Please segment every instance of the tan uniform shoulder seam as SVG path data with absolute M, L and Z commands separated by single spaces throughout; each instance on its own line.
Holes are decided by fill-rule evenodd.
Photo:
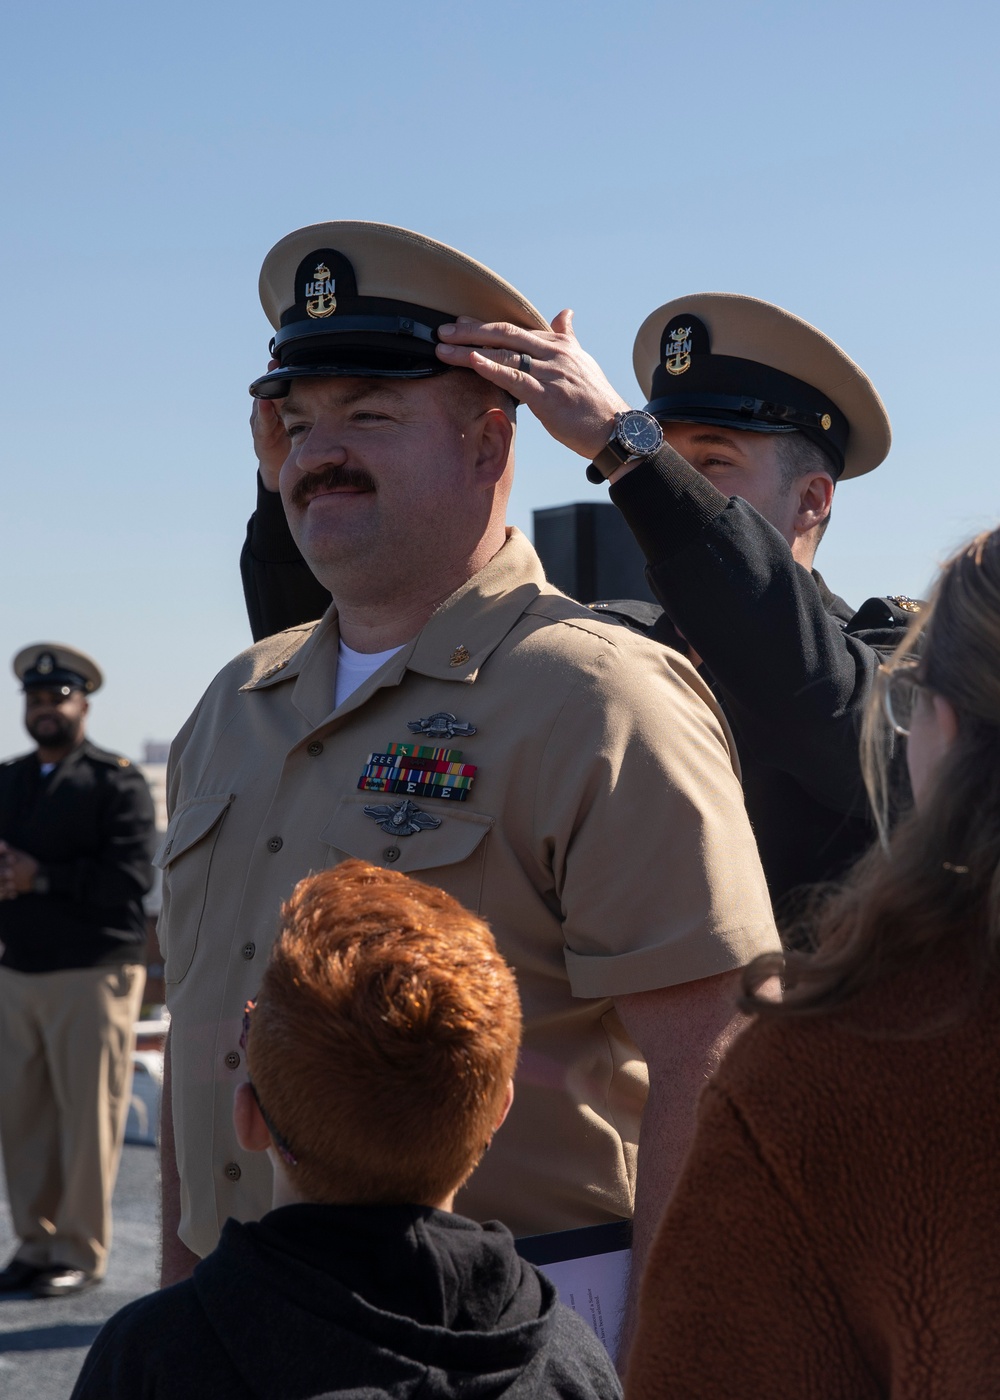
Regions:
M 648 645 L 650 639 L 616 619 L 593 613 L 591 609 L 562 594 L 554 593 L 542 594 L 525 609 L 525 614 L 543 617 L 547 620 L 585 633 L 591 637 L 616 649 L 622 645 L 625 637 Z

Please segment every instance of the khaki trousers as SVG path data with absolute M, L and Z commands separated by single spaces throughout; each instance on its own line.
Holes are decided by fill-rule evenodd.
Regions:
M 134 1026 L 140 1007 L 146 970 L 139 964 L 25 974 L 0 967 L 0 1139 L 14 1229 L 21 1242 L 15 1257 L 38 1266 L 57 1262 L 101 1277 L 105 1273 L 111 1237 L 111 1198 L 120 1158 L 129 1102 Z

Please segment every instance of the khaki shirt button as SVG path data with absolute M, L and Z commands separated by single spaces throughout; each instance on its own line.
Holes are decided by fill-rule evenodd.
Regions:
M 251 941 L 249 941 L 242 946 L 241 953 L 243 958 L 249 961 L 254 958 L 256 950 L 255 943 Z
M 230 1069 L 236 1069 L 240 1063 L 240 1056 L 238 1052 L 234 1051 L 229 1051 L 225 1057 L 225 1064 Z
M 281 850 L 283 843 L 283 839 L 279 836 L 272 836 L 267 842 L 267 848 L 269 852 L 276 853 Z
M 383 850 L 383 858 L 390 863 L 394 863 L 400 857 L 400 850 L 398 846 L 389 846 Z
M 224 1170 L 226 1176 L 229 1180 L 234 1182 L 239 1180 L 241 1176 L 241 1168 L 236 1162 L 231 1162 L 226 1165 Z
M 318 756 L 323 753 L 324 745 L 318 741 L 313 741 L 308 745 L 307 750 L 308 755 L 313 757 Z

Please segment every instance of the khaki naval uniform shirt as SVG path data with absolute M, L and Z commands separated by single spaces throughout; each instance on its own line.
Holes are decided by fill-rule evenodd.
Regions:
M 517 1235 L 571 1228 L 631 1216 L 646 1067 L 615 1013 L 612 997 L 720 974 L 778 946 L 759 860 L 743 804 L 732 741 L 713 697 L 686 661 L 620 625 L 609 624 L 551 587 L 525 537 L 515 532 L 484 569 L 448 599 L 420 632 L 338 708 L 333 708 L 339 634 L 336 612 L 257 644 L 222 670 L 173 744 L 169 785 L 172 818 L 157 860 L 166 873 L 161 934 L 172 1023 L 173 1112 L 181 1183 L 182 1239 L 201 1256 L 213 1249 L 225 1218 L 254 1219 L 270 1207 L 268 1158 L 239 1150 L 230 1120 L 234 1086 L 244 1075 L 239 1046 L 242 1007 L 257 990 L 284 899 L 303 875 L 355 856 L 440 886 L 489 921 L 504 955 L 516 970 L 524 1009 L 525 1035 L 512 1114 L 458 1202 L 458 1209 L 478 1219 L 501 1218 Z M 458 750 L 477 769 L 468 800 L 411 799 L 441 824 L 405 837 L 389 836 L 363 809 L 406 799 L 357 789 L 367 758 L 395 742 L 415 742 L 407 724 L 443 711 L 476 728 L 474 736 L 421 741 Z

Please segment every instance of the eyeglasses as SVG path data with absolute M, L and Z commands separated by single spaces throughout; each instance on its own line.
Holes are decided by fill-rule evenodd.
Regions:
M 282 1159 L 290 1166 L 298 1166 L 298 1161 L 287 1141 L 275 1126 L 260 1100 L 259 1095 L 248 1073 L 247 1080 L 265 1124 Z M 246 1002 L 243 1014 L 242 1029 L 239 1045 L 246 1054 L 252 1012 L 256 1005 L 256 1001 L 251 999 Z
M 905 737 L 910 734 L 913 716 L 919 692 L 927 687 L 917 676 L 917 663 L 902 665 L 880 673 L 882 679 L 884 708 L 890 724 L 897 735 Z

